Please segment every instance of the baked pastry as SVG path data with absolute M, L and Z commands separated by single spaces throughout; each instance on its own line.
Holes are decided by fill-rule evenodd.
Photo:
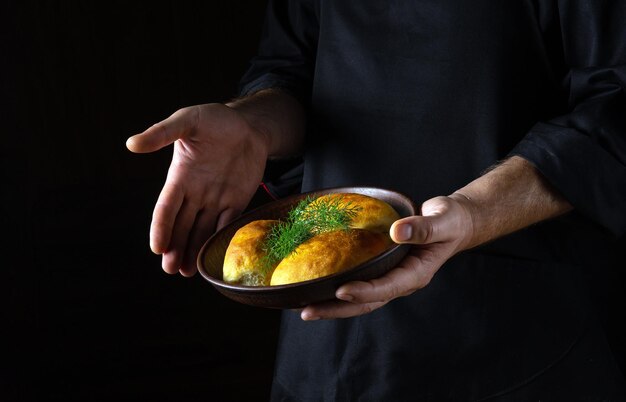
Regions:
M 366 195 L 351 193 L 334 193 L 321 196 L 313 200 L 307 198 L 294 207 L 285 221 L 269 220 L 254 221 L 240 228 L 234 235 L 226 251 L 223 268 L 223 278 L 225 282 L 241 284 L 249 286 L 263 286 L 285 284 L 308 280 L 336 273 L 354 267 L 379 254 L 392 244 L 388 232 L 392 223 L 401 217 L 387 202 Z
M 352 193 L 334 193 L 317 197 L 309 206 L 310 208 L 321 202 L 336 202 L 339 207 L 356 207 L 354 216 L 353 214 L 349 227 L 363 229 L 380 233 L 388 233 L 389 229 L 394 221 L 400 219 L 399 214 L 387 203 L 376 198 L 360 194 Z
M 337 273 L 356 266 L 383 252 L 392 242 L 387 234 L 378 233 L 362 229 L 349 229 L 347 230 L 337 230 L 319 234 L 299 245 L 294 252 L 280 262 L 272 274 L 270 285 L 279 285 L 305 281 Z
M 249 286 L 266 286 L 270 284 L 270 279 L 274 266 L 268 266 L 264 267 L 265 261 L 262 261 L 265 255 L 263 247 L 265 238 L 271 229 L 278 221 L 274 220 L 258 220 L 249 223 L 240 228 L 235 234 L 231 240 L 225 254 L 223 268 L 223 279 L 225 282 L 242 284 Z

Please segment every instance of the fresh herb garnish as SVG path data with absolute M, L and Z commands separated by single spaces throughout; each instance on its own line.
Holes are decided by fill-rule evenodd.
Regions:
M 265 240 L 264 249 L 265 255 L 261 262 L 261 271 L 267 272 L 296 249 L 299 245 L 318 234 L 334 230 L 348 230 L 352 220 L 361 208 L 352 204 L 352 202 L 343 202 L 343 196 L 316 198 L 308 196 L 296 205 L 288 214 L 286 220 L 280 221 L 272 227 Z

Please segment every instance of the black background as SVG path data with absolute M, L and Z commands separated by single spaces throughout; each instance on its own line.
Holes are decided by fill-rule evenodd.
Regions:
M 0 226 L 2 230 L 0 297 L 0 401 L 262 401 L 268 399 L 277 335 L 279 312 L 240 305 L 223 297 L 198 275 L 191 279 L 167 275 L 160 269 L 160 258 L 149 251 L 148 230 L 153 206 L 163 183 L 171 156 L 171 147 L 152 154 L 135 155 L 125 149 L 125 140 L 184 106 L 229 100 L 236 94 L 237 84 L 256 48 L 261 29 L 266 1 L 164 1 L 154 3 L 54 1 L 46 2 L 18 1 L 0 3 L 0 91 L 2 98 L 0 160 Z M 611 305 L 610 338 L 624 367 L 626 336 L 622 306 Z M 270 200 L 259 190 L 250 208 Z M 623 272 L 617 288 L 624 289 Z
M 156 2 L 3 1 L 0 12 L 2 120 L 1 170 L 2 278 L 2 333 L 0 401 L 101 401 L 124 400 L 169 401 L 267 401 L 272 373 L 279 312 L 240 305 L 220 295 L 198 275 L 191 279 L 167 275 L 160 269 L 160 258 L 149 251 L 148 231 L 153 205 L 163 184 L 171 156 L 171 146 L 153 154 L 135 155 L 125 149 L 125 140 L 184 106 L 227 100 L 236 95 L 237 84 L 256 48 L 263 21 L 265 1 L 166 1 Z M 260 191 L 250 207 L 269 200 Z

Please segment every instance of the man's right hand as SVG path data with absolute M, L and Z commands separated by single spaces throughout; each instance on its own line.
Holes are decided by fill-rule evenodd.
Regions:
M 136 153 L 154 152 L 174 142 L 174 153 L 165 184 L 154 209 L 150 231 L 150 246 L 153 252 L 162 255 L 162 266 L 165 272 L 172 274 L 179 272 L 184 276 L 192 276 L 196 271 L 196 256 L 203 243 L 216 230 L 223 226 L 242 212 L 248 204 L 260 184 L 269 152 L 270 140 L 267 134 L 253 127 L 242 112 L 222 104 L 204 104 L 179 110 L 166 119 L 152 126 L 142 133 L 130 137 L 126 144 L 129 150 Z

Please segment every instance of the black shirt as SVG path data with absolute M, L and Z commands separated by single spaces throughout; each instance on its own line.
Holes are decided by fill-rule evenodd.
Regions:
M 575 207 L 574 213 L 527 229 L 454 257 L 438 272 L 428 287 L 368 315 L 352 319 L 305 323 L 293 311 L 284 313 L 276 373 L 276 391 L 305 401 L 334 400 L 477 400 L 523 384 L 563 359 L 585 330 L 597 324 L 587 285 L 589 274 L 598 275 L 624 266 L 620 248 L 626 225 L 626 2 L 593 0 L 357 1 L 276 1 L 270 3 L 259 51 L 242 81 L 242 95 L 274 86 L 294 94 L 308 110 L 308 127 L 302 190 L 341 186 L 370 185 L 402 191 L 419 203 L 434 196 L 450 194 L 508 155 L 519 155 L 530 161 Z

